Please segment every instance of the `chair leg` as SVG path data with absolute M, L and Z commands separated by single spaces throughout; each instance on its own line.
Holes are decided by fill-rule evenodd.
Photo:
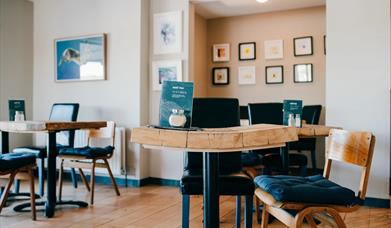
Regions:
M 182 228 L 189 228 L 189 224 L 190 206 L 190 196 L 188 195 L 182 195 Z
M 267 228 L 268 226 L 269 220 L 268 222 L 269 218 L 269 214 L 267 210 L 268 205 L 267 204 L 263 204 L 262 214 L 262 218 L 261 227 L 263 228 Z
M 17 179 L 15 180 L 14 181 L 14 193 L 18 194 L 20 191 L 20 181 L 21 180 Z
M 244 227 L 247 228 L 251 228 L 252 226 L 253 202 L 253 195 L 248 195 L 246 196 L 245 197 L 245 214 Z
M 35 197 L 34 180 L 34 176 L 32 168 L 27 172 L 29 172 L 30 180 L 30 190 L 31 206 L 32 218 L 35 222 L 36 218 L 36 214 Z
M 14 172 L 10 174 L 9 180 L 6 186 L 6 187 L 2 193 L 0 200 L 0 214 L 3 207 L 4 207 L 9 193 L 11 187 L 14 181 L 15 177 L 15 176 L 17 173 L 18 172 Z
M 95 177 L 95 171 L 96 161 L 97 160 L 93 159 L 91 170 L 90 184 L 91 188 L 91 193 L 90 204 L 93 205 L 94 201 L 94 193 Z
M 236 228 L 240 228 L 241 222 L 241 197 L 242 196 L 238 195 L 236 197 Z
M 110 177 L 112 182 L 112 184 L 116 192 L 117 196 L 120 196 L 120 193 L 114 177 L 111 170 L 108 162 L 107 159 L 103 159 L 104 162 L 106 166 Z
M 311 150 L 311 156 L 312 168 L 316 171 L 317 170 L 316 159 L 316 151 L 315 150 Z
M 305 218 L 307 222 L 310 226 L 312 228 L 316 228 L 317 226 L 317 225 L 313 218 L 310 214 L 309 214 L 305 216 Z
M 255 196 L 256 211 L 256 217 L 258 224 L 259 224 L 261 220 L 260 209 L 260 200 L 256 197 Z
M 78 169 L 83 183 L 84 183 L 88 191 L 90 192 L 90 188 L 85 175 L 84 174 L 84 173 L 80 167 L 79 169 Z
M 63 167 L 64 159 L 61 159 L 60 167 L 59 176 L 59 189 L 58 200 L 61 201 L 62 199 L 62 195 L 63 179 Z
M 44 161 L 46 161 L 42 158 L 41 158 L 39 159 L 38 160 L 38 174 L 39 190 L 39 195 L 42 196 L 44 195 L 44 185 L 45 181 L 44 168 Z
M 74 188 L 77 188 L 78 187 L 77 182 L 77 178 L 75 170 L 75 168 L 71 168 L 71 178 Z

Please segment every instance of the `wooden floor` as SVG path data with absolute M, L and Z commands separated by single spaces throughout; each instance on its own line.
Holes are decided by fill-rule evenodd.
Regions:
M 70 207 L 63 207 L 57 210 L 54 218 L 48 219 L 43 215 L 43 211 L 38 211 L 37 217 L 37 221 L 30 220 L 30 213 L 19 213 L 13 212 L 12 207 L 21 201 L 15 202 L 6 207 L 0 215 L 0 228 L 17 227 L 25 228 L 32 227 L 48 227 L 52 228 L 65 227 L 69 228 L 80 227 L 118 227 L 122 228 L 127 227 L 150 227 L 169 228 L 181 226 L 181 198 L 178 189 L 174 187 L 152 186 L 148 186 L 140 188 L 121 188 L 121 196 L 117 197 L 113 189 L 108 186 L 96 185 L 95 204 L 85 209 L 81 209 Z M 363 208 L 355 213 L 347 215 L 345 219 L 347 223 L 348 227 L 357 228 L 372 227 L 391 228 L 391 209 Z M 234 227 L 235 217 L 235 197 L 222 197 L 220 207 L 221 227 Z M 202 227 L 202 197 L 192 197 L 190 217 L 191 221 L 190 227 Z M 79 185 L 79 189 L 73 189 L 68 182 L 65 186 L 63 199 L 75 199 L 88 201 L 89 195 L 83 186 Z M 273 222 L 269 227 L 285 227 L 277 222 Z M 259 227 L 255 220 L 255 213 L 254 216 L 254 227 Z

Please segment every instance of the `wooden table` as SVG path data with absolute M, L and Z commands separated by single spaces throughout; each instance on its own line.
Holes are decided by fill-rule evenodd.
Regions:
M 294 128 L 276 125 L 261 124 L 257 125 L 238 127 L 210 129 L 204 129 L 201 131 L 181 131 L 160 129 L 145 127 L 136 128 L 132 130 L 131 138 L 131 142 L 142 144 L 146 148 L 165 150 L 174 150 L 183 152 L 187 151 L 198 152 L 203 152 L 203 177 L 204 187 L 203 191 L 204 203 L 204 227 L 219 227 L 219 194 L 218 177 L 219 173 L 218 164 L 218 153 L 225 152 L 232 152 L 279 147 L 284 147 L 287 142 L 298 141 L 297 130 Z
M 106 126 L 106 121 L 84 122 L 61 122 L 39 121 L 24 121 L 20 122 L 2 121 L 0 124 L 0 129 L 2 137 L 2 142 L 1 153 L 9 153 L 9 133 L 44 133 L 48 134 L 47 157 L 48 162 L 47 165 L 47 198 L 46 202 L 40 202 L 36 205 L 45 205 L 45 215 L 50 218 L 54 216 L 56 204 L 70 204 L 77 205 L 81 207 L 85 207 L 89 205 L 85 202 L 79 201 L 66 201 L 56 202 L 56 159 L 57 155 L 56 142 L 56 133 L 62 131 L 68 130 L 91 129 L 98 129 Z M 28 204 L 18 205 L 19 209 L 31 206 Z

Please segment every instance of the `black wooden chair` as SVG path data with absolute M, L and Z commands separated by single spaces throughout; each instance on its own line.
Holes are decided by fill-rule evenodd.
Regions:
M 75 103 L 55 103 L 52 107 L 49 119 L 51 121 L 76 121 L 77 119 L 79 108 L 79 104 Z M 27 146 L 25 147 L 19 147 L 14 149 L 13 152 L 22 153 L 30 153 L 35 155 L 39 159 L 38 166 L 39 189 L 39 193 L 42 197 L 44 194 L 44 161 L 47 156 L 47 146 L 40 147 L 34 146 Z M 74 148 L 75 131 L 73 130 L 71 131 L 65 131 L 57 133 L 57 147 L 58 149 L 66 147 Z M 72 170 L 72 179 L 75 187 L 77 187 L 75 173 L 73 168 Z M 16 196 L 19 191 L 18 183 L 16 186 Z
M 220 195 L 233 195 L 237 196 L 236 220 L 236 227 L 240 227 L 241 219 L 241 196 L 245 196 L 245 227 L 252 227 L 252 212 L 254 185 L 251 178 L 242 171 L 241 156 L 241 152 L 231 152 L 219 154 L 219 187 Z M 240 126 L 239 104 L 237 99 L 221 98 L 195 98 L 193 102 L 193 113 L 192 126 L 203 128 L 218 128 Z M 185 156 L 184 173 L 181 179 L 180 188 L 182 195 L 182 227 L 187 228 L 189 225 L 190 199 L 190 195 L 203 195 L 203 179 L 202 175 L 203 161 L 202 153 L 188 152 Z
M 274 124 L 283 125 L 283 103 L 248 103 L 249 119 L 250 125 L 255 124 Z M 280 172 L 282 164 L 280 153 L 281 148 L 270 148 L 272 149 L 255 150 L 255 152 L 262 155 L 261 164 L 264 166 L 262 174 L 269 174 L 273 172 Z M 306 176 L 307 163 L 307 159 L 305 155 L 297 153 L 290 153 L 289 156 L 289 167 L 298 167 L 300 170 L 300 175 Z
M 6 153 L 4 154 L 0 154 L 0 176 L 8 176 L 8 182 L 5 188 L 2 192 L 0 200 L 0 213 L 5 205 L 9 194 L 10 189 L 15 179 L 15 178 L 26 179 L 30 179 L 30 191 L 31 205 L 32 219 L 36 220 L 35 196 L 34 183 L 34 179 L 33 170 L 36 164 L 36 158 L 33 154 L 29 153 Z
M 306 151 L 310 151 L 311 153 L 311 157 L 312 167 L 315 171 L 317 169 L 316 162 L 316 138 L 303 138 L 296 142 L 294 142 L 290 143 L 290 145 L 289 149 L 291 150 L 295 150 L 299 152 Z M 302 120 L 305 120 L 307 124 L 315 124 L 315 125 L 319 124 L 319 120 L 322 108 L 322 106 L 320 105 L 308 105 L 310 106 L 305 106 L 303 107 Z

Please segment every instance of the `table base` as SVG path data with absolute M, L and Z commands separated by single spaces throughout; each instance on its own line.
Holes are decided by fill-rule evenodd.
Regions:
M 88 203 L 87 203 L 83 201 L 58 201 L 56 202 L 56 206 L 59 205 L 74 205 L 79 207 L 82 208 L 88 207 Z M 28 212 L 31 210 L 27 210 L 24 208 L 30 208 L 32 204 L 28 203 L 24 203 L 14 207 L 13 210 L 16 212 Z M 54 215 L 54 211 L 52 212 L 46 210 L 45 214 L 47 217 L 51 217 Z M 46 201 L 39 201 L 41 202 L 36 202 L 36 206 L 44 206 L 46 205 Z

